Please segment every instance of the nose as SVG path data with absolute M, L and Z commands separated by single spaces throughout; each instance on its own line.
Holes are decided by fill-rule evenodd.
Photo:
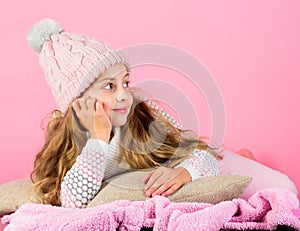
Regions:
M 127 89 L 123 89 L 119 91 L 116 99 L 118 102 L 125 101 L 128 99 L 130 93 L 129 92 Z

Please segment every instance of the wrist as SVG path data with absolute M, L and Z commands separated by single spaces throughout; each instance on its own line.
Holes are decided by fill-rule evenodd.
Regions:
M 186 183 L 193 181 L 192 180 L 192 178 L 189 172 L 186 168 L 182 167 L 177 167 L 176 169 L 179 173 L 181 179 L 183 179 L 183 182 Z
M 98 139 L 103 141 L 107 143 L 109 143 L 110 137 L 110 132 L 106 132 L 108 131 L 104 132 L 100 132 L 96 133 L 97 132 L 90 133 L 90 138 L 93 139 Z

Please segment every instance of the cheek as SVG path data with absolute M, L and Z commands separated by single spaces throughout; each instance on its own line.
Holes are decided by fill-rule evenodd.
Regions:
M 130 103 L 131 107 L 133 103 L 133 95 L 130 93 L 128 97 L 128 99 Z
M 107 97 L 102 95 L 99 95 L 98 100 L 104 103 L 105 107 L 109 109 L 113 109 L 114 107 L 114 102 L 111 97 Z
M 88 89 L 84 92 L 83 96 L 88 97 L 94 98 L 96 99 L 100 99 L 101 97 L 100 98 L 101 93 L 99 92 L 100 91 L 92 88 L 90 88 Z

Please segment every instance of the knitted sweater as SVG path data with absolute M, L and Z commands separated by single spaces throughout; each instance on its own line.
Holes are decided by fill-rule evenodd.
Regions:
M 77 158 L 75 163 L 69 171 L 67 172 L 61 185 L 61 202 L 63 207 L 77 207 L 81 208 L 86 206 L 97 194 L 101 187 L 102 182 L 114 176 L 129 171 L 133 171 L 125 161 L 118 162 L 119 155 L 118 146 L 120 135 L 120 127 L 114 127 L 114 136 L 109 144 L 108 144 L 101 140 L 93 139 L 88 140 L 81 154 Z M 207 151 L 195 149 L 192 157 L 183 161 L 183 162 L 175 167 L 183 167 L 187 169 L 190 174 L 193 181 L 204 177 L 218 175 L 218 167 L 217 160 L 210 154 Z

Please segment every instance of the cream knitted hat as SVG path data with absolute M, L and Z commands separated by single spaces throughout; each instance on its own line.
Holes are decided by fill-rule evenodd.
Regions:
M 129 67 L 128 60 L 120 52 L 113 49 L 107 44 L 105 43 L 85 35 L 78 35 L 65 32 L 53 19 L 43 19 L 32 27 L 27 36 L 27 40 L 31 48 L 35 51 L 39 53 L 39 61 L 41 66 L 44 70 L 47 82 L 50 87 L 58 105 L 58 106 L 62 113 L 66 112 L 70 103 L 84 92 L 96 78 L 108 68 L 116 64 L 123 64 Z

